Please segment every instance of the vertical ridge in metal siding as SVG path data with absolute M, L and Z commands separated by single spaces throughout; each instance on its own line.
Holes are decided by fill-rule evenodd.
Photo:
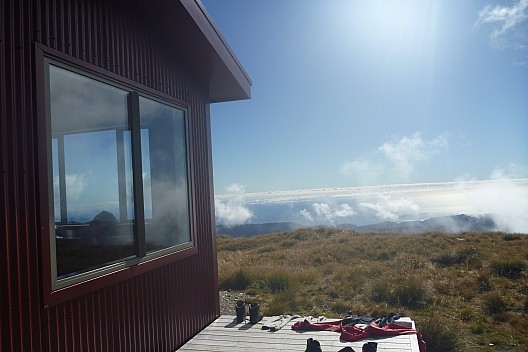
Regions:
M 111 336 L 112 336 L 112 340 L 111 349 L 115 351 L 119 351 L 119 345 L 120 341 L 119 328 L 120 321 L 119 320 L 119 308 L 120 302 L 115 299 L 115 295 L 118 289 L 115 285 L 108 290 L 109 299 L 112 303 L 109 308 L 110 317 L 108 317 L 109 324 Z
M 65 0 L 57 0 L 58 3 L 56 7 L 57 11 L 57 17 L 56 15 L 58 21 L 57 26 L 57 48 L 63 52 L 68 52 L 65 28 L 67 17 L 65 11 Z
M 150 335 L 151 333 L 150 318 L 149 289 L 149 281 L 150 275 L 145 275 L 141 277 L 141 288 L 143 298 L 142 301 L 142 308 L 143 318 L 144 330 L 145 350 L 150 350 L 151 346 L 150 345 Z
M 137 295 L 137 299 L 135 303 L 137 308 L 138 314 L 138 330 L 140 337 L 140 343 L 141 341 L 140 348 L 142 350 L 148 350 L 147 330 L 146 315 L 145 310 L 146 308 L 144 302 L 146 302 L 146 298 L 144 294 L 145 284 L 144 279 L 146 277 L 142 276 L 137 278 L 136 285 Z
M 153 350 L 160 351 L 162 343 L 161 344 L 159 330 L 160 332 L 160 322 L 159 318 L 161 302 L 157 299 L 159 298 L 158 294 L 161 288 L 161 283 L 157 280 L 159 280 L 159 275 L 160 269 L 157 269 L 152 272 L 151 278 L 151 282 L 154 288 L 151 292 L 152 292 L 152 309 L 151 313 L 152 319 L 152 326 L 153 330 L 150 336 L 152 340 Z
M 99 3 L 98 1 L 94 1 L 91 8 L 91 12 L 93 13 L 92 19 L 93 33 L 93 43 L 92 47 L 93 57 L 93 63 L 99 67 L 102 67 L 102 59 L 103 49 L 101 46 L 101 42 L 100 38 L 101 34 L 101 29 L 102 31 L 100 20 L 101 22 L 101 15 Z
M 162 300 L 163 304 L 161 308 L 161 313 L 160 317 L 162 321 L 161 329 L 160 333 L 164 344 L 163 349 L 166 350 L 172 350 L 171 346 L 172 346 L 170 334 L 169 305 L 170 295 L 169 297 L 168 285 L 164 284 L 163 290 L 160 290 L 160 299 Z M 164 280 L 164 278 L 169 278 L 169 281 L 172 273 L 170 269 L 171 265 L 163 268 L 162 272 L 160 275 L 161 280 Z
M 72 351 L 76 351 L 80 350 L 79 342 L 80 334 L 79 332 L 80 328 L 77 323 L 76 304 L 77 298 L 69 303 L 67 311 L 67 316 L 69 321 L 69 325 L 71 328 L 71 342 L 69 347 Z
M 101 346 L 97 344 L 100 344 L 102 340 L 99 328 L 101 326 L 96 319 L 97 316 L 96 311 L 96 304 L 97 298 L 99 294 L 99 290 L 90 295 L 89 310 L 87 313 L 88 320 L 91 320 L 92 338 L 90 343 L 93 347 L 92 351 L 101 350 Z
M 79 5 L 78 1 L 73 1 L 71 5 L 72 17 L 72 24 L 71 31 L 72 31 L 71 35 L 72 39 L 71 43 L 72 47 L 72 56 L 77 57 L 75 58 L 80 58 L 80 41 L 81 23 L 82 23 L 81 19 L 81 15 L 79 9 Z
M 74 26 L 72 19 L 73 18 L 72 5 L 71 1 L 66 1 L 63 5 L 63 14 L 64 18 L 63 23 L 63 27 L 65 32 L 64 35 L 64 39 L 65 53 L 73 56 L 72 33 L 74 33 Z
M 78 35 L 78 43 L 79 51 L 77 57 L 85 61 L 89 62 L 87 58 L 86 45 L 86 37 L 85 32 L 89 31 L 88 30 L 86 20 L 85 2 L 78 3 L 80 1 L 75 1 L 76 5 L 77 4 L 79 20 L 78 25 L 79 27 L 77 35 Z
M 102 2 L 99 6 L 99 16 L 100 38 L 99 43 L 100 41 L 100 58 L 101 66 L 105 69 L 110 71 L 109 64 L 109 43 L 108 39 L 110 35 L 108 23 L 108 6 L 106 2 Z
M 9 232 L 7 211 L 8 207 L 7 194 L 8 183 L 7 166 L 7 154 L 8 150 L 7 135 L 7 117 L 6 102 L 7 98 L 6 93 L 6 82 L 4 57 L 6 56 L 4 26 L 0 26 L 0 145 L 0 160 L 1 164 L 0 185 L 0 207 L 5 210 L 0 216 L 2 217 L 0 223 L 1 228 L 0 231 L 6 235 L 0 237 L 0 278 L 7 278 L 8 272 L 7 270 L 8 266 L 8 236 Z M 5 319 L 0 319 L 0 350 L 9 348 L 8 343 L 10 336 L 10 322 L 6 319 L 9 315 L 7 305 L 4 303 L 8 301 L 7 293 L 7 289 L 2 281 L 2 289 L 0 289 L 0 315 Z M 0 19 L 3 23 L 7 23 L 4 6 L 0 6 Z
M 11 314 L 8 302 L 10 301 L 10 257 L 9 253 L 10 221 L 10 216 L 9 185 L 11 181 L 9 172 L 10 166 L 8 153 L 11 152 L 8 134 L 8 111 L 7 106 L 8 102 L 7 89 L 9 85 L 8 79 L 6 75 L 7 57 L 10 50 L 8 38 L 9 34 L 5 32 L 5 26 L 1 25 L 0 30 L 0 121 L 1 164 L 2 172 L 0 176 L 0 205 L 4 210 L 0 224 L 2 232 L 6 235 L 0 237 L 0 278 L 4 278 L 0 292 L 0 316 L 4 317 L 0 322 L 0 350 L 5 349 L 6 351 L 10 349 L 12 336 L 11 327 Z M 0 6 L 0 20 L 4 23 L 9 23 L 9 19 L 7 6 Z
M 149 38 L 144 35 L 142 37 L 142 46 L 148 50 L 139 50 L 139 56 L 138 60 L 139 70 L 139 79 L 138 79 L 140 83 L 146 86 L 148 86 L 148 84 L 146 72 L 146 62 L 147 52 L 150 51 L 150 38 Z
M 24 145 L 26 149 L 26 169 L 24 180 L 26 187 L 25 208 L 25 233 L 38 233 L 38 229 L 36 216 L 37 212 L 37 201 L 35 183 L 30 180 L 36 180 L 36 157 L 35 138 L 36 134 L 35 123 L 34 94 L 33 85 L 26 82 L 34 82 L 34 60 L 32 46 L 35 33 L 33 27 L 35 10 L 24 11 L 27 8 L 31 9 L 31 1 L 27 0 L 20 9 L 24 24 L 23 38 L 22 43 L 24 56 L 22 62 L 27 69 L 21 69 L 25 74 L 22 81 L 27 83 L 23 85 L 25 98 L 22 104 L 25 110 L 27 125 L 25 126 L 26 138 Z M 25 252 L 26 269 L 27 297 L 25 303 L 30 320 L 27 320 L 26 333 L 29 337 L 28 351 L 37 351 L 41 350 L 42 340 L 40 310 L 40 295 L 39 285 L 40 279 L 39 264 L 38 237 L 34 236 L 22 236 L 27 238 Z
M 134 314 L 134 308 L 131 303 L 130 294 L 132 290 L 132 283 L 128 282 L 126 285 L 126 289 L 122 293 L 122 298 L 123 304 L 127 304 L 126 311 L 126 336 L 127 336 L 126 340 L 125 351 L 130 351 L 135 347 L 134 340 L 134 332 L 133 328 Z
M 117 64 L 118 69 L 117 72 L 120 76 L 126 77 L 126 62 L 125 64 L 126 56 L 125 50 L 126 46 L 125 35 L 125 31 L 123 27 L 123 23 L 124 19 L 115 10 L 114 15 L 118 45 L 117 44 L 118 49 Z
M 20 208 L 19 193 L 23 185 L 20 185 L 20 164 L 23 158 L 21 154 L 21 144 L 12 149 L 12 163 L 11 170 L 12 180 L 10 192 L 11 204 L 10 206 L 13 210 L 11 219 L 13 226 L 12 230 L 7 234 L 10 238 L 8 251 L 10 255 L 10 288 L 9 307 L 11 319 L 12 347 L 14 349 L 22 350 L 23 332 L 23 324 L 21 311 L 20 274 L 19 261 L 20 263 L 20 245 L 19 236 L 21 235 L 19 213 Z M 9 36 L 11 46 L 10 75 L 12 94 L 10 105 L 11 109 L 11 121 L 12 125 L 10 131 L 14 132 L 10 138 L 14 138 L 13 142 L 18 139 L 20 121 L 22 118 L 18 99 L 20 92 L 20 84 L 18 75 L 19 45 L 17 35 L 21 28 L 20 22 L 16 15 L 16 7 L 15 2 L 10 1 L 10 7 L 9 12 L 12 29 Z

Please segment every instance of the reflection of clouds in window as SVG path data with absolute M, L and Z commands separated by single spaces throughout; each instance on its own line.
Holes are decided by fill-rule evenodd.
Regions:
M 68 221 L 85 221 L 93 217 L 103 210 L 108 211 L 119 218 L 118 161 L 119 156 L 116 136 L 128 130 L 127 105 L 127 92 L 123 90 L 50 64 L 50 101 L 52 134 L 55 140 L 61 140 L 65 143 L 63 155 L 59 155 L 58 142 L 53 142 L 55 214 L 60 214 L 60 192 L 64 191 Z M 59 174 L 56 160 L 63 160 L 65 171 L 65 189 L 61 190 L 57 181 Z
M 69 71 L 50 65 L 50 83 L 51 89 L 50 93 L 53 133 L 70 133 L 74 132 L 117 128 L 125 126 L 127 109 L 126 104 L 127 92 L 111 86 Z
M 143 172 L 143 183 L 144 189 L 143 187 L 144 199 L 144 213 L 145 219 L 151 219 L 152 217 L 152 203 L 151 182 L 150 173 Z
M 86 179 L 85 174 L 66 174 L 66 184 L 67 194 L 70 199 L 74 199 L 78 200 L 82 196 L 86 197 L 87 195 L 85 192 L 87 187 L 87 183 Z M 58 176 L 57 181 L 58 183 Z M 55 177 L 54 180 L 55 183 Z
M 170 246 L 190 241 L 190 232 L 188 199 L 186 179 L 181 179 L 177 182 L 153 181 L 152 187 L 153 189 L 153 206 L 154 208 L 151 231 L 147 231 L 147 242 L 164 246 Z
M 54 222 L 61 222 L 60 205 L 60 195 L 59 178 L 58 173 L 59 175 L 58 162 L 58 142 L 56 138 L 52 140 L 52 169 L 53 177 L 54 211 Z
M 139 97 L 140 117 L 140 126 L 141 149 L 141 160 L 143 204 L 137 205 L 134 197 L 131 128 L 128 117 L 128 103 L 135 101 L 139 96 L 93 78 L 49 64 L 52 179 L 56 228 L 57 276 L 69 276 L 125 258 L 145 253 L 135 253 L 139 247 L 136 241 L 131 224 L 135 218 L 135 206 L 143 207 L 145 218 L 137 221 L 139 225 L 144 227 L 147 252 L 152 252 L 192 241 L 187 158 L 186 123 L 184 110 L 144 97 Z M 92 246 L 119 246 L 119 251 L 109 256 L 103 256 Z M 76 263 L 70 251 L 74 249 L 84 258 Z M 73 248 L 73 239 L 82 241 L 82 246 Z
M 106 210 L 114 213 L 116 209 L 107 209 L 108 204 L 118 204 L 119 197 L 118 192 L 117 163 L 116 153 L 117 149 L 115 131 L 98 131 L 100 132 L 81 133 L 64 136 L 65 152 L 66 186 L 66 193 L 68 208 L 68 219 L 74 214 L 84 217 L 92 217 L 102 210 Z
M 151 207 L 151 226 L 147 229 L 146 236 L 147 243 L 153 245 L 158 249 L 191 241 L 191 233 L 189 219 L 190 215 L 187 178 L 187 164 L 184 111 L 140 96 L 140 109 L 142 132 L 142 154 L 144 178 L 145 215 L 147 218 L 147 209 Z
M 92 78 L 90 74 L 82 74 L 62 68 L 62 64 L 49 62 L 49 104 L 51 132 L 52 183 L 53 187 L 56 243 L 57 277 L 67 277 L 126 258 L 146 255 L 141 249 L 144 243 L 148 253 L 191 242 L 191 210 L 189 196 L 185 110 L 144 97 L 106 83 L 104 79 Z M 140 161 L 142 166 L 133 164 L 132 151 L 132 128 L 140 128 L 141 155 L 134 155 L 134 161 Z M 139 125 L 129 125 L 128 104 L 135 103 L 139 97 Z M 143 204 L 136 203 L 140 195 L 134 195 L 133 174 L 141 168 L 142 181 L 137 190 L 143 194 Z M 135 210 L 144 210 L 145 219 L 136 219 L 140 231 L 145 229 L 145 238 L 134 235 Z M 113 252 L 108 254 L 102 250 L 111 248 Z M 83 259 L 76 261 L 77 256 Z
M 144 215 L 145 219 L 152 219 L 152 213 L 151 184 L 150 178 L 149 135 L 147 129 L 141 129 L 141 144 L 142 172 L 143 186 L 144 208 Z M 130 131 L 124 131 L 124 138 L 125 167 L 126 189 L 127 213 L 128 220 L 134 219 L 134 202 L 132 162 L 131 149 L 131 136 Z
M 144 97 L 139 97 L 140 103 L 141 121 L 145 123 L 151 123 L 150 119 L 169 118 L 184 118 L 184 111 L 173 107 Z
M 144 208 L 144 215 L 146 219 L 152 219 L 152 205 L 151 182 L 150 152 L 149 129 L 141 129 L 141 137 L 142 149 L 141 153 L 142 161 L 142 172 L 143 186 Z

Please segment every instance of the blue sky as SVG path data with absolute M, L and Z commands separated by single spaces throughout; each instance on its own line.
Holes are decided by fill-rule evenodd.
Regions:
M 215 104 L 211 106 L 215 193 L 266 192 L 299 189 L 478 180 L 528 177 L 528 0 L 502 1 L 449 1 L 255 0 L 201 0 L 253 81 L 252 100 Z

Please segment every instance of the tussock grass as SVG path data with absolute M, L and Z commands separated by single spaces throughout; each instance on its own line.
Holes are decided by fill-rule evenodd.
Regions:
M 372 233 L 364 234 L 332 228 L 319 228 L 247 238 L 217 237 L 220 287 L 224 289 L 240 290 L 251 296 L 252 300 L 260 302 L 264 313 L 270 315 L 293 313 L 303 315 L 341 317 L 350 312 L 360 315 L 377 316 L 391 312 L 412 316 L 428 345 L 428 351 L 526 351 L 528 344 L 528 236 L 519 234 L 512 235 L 501 233 L 468 233 L 453 235 L 434 233 L 405 235 Z

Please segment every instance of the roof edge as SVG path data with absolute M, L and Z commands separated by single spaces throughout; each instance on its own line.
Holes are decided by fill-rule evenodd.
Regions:
M 216 25 L 204 7 L 200 0 L 179 0 L 192 18 L 218 57 L 220 66 L 218 69 L 225 72 L 218 73 L 218 77 L 225 77 L 227 73 L 232 76 L 241 91 L 235 96 L 232 95 L 226 96 L 220 91 L 222 84 L 211 84 L 210 90 L 211 102 L 218 102 L 251 98 L 251 90 L 252 82 L 248 74 L 239 61 Z

